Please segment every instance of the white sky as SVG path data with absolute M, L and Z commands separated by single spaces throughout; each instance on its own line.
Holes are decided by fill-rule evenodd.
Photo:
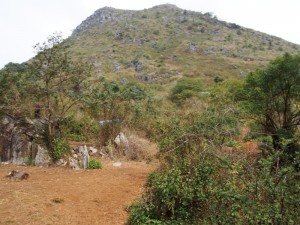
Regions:
M 174 4 L 181 8 L 201 12 L 213 12 L 219 19 L 234 23 L 266 33 L 277 36 L 294 43 L 300 44 L 300 0 L 183 0 L 98 0 L 0 0 L 0 69 L 9 62 L 15 62 L 20 63 L 26 61 L 34 55 L 32 46 L 38 42 L 44 42 L 46 37 L 57 31 L 62 32 L 65 37 L 69 36 L 73 29 L 96 10 L 105 6 L 110 6 L 116 8 L 137 10 L 151 7 L 156 5 L 168 3 Z

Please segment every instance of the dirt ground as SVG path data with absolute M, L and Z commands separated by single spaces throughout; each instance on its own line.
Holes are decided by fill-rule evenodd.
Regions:
M 143 186 L 146 181 L 148 174 L 156 168 L 157 164 L 148 164 L 140 162 L 122 162 L 122 167 L 113 167 L 111 161 L 103 161 L 103 170 L 95 170 L 77 171 L 65 168 L 45 168 L 22 166 L 4 165 L 0 165 L 0 224 L 37 225 L 65 225 L 70 224 L 74 225 L 78 224 L 85 225 L 112 225 L 125 224 L 128 216 L 126 209 L 130 203 L 134 202 L 141 194 L 143 190 Z M 19 181 L 13 181 L 3 177 L 12 170 L 20 170 L 30 174 L 29 180 Z

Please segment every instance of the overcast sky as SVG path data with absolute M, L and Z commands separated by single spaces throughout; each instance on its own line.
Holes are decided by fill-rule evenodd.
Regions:
M 105 6 L 110 6 L 116 8 L 138 10 L 151 7 L 156 5 L 168 3 L 174 4 L 181 8 L 201 12 L 213 12 L 219 19 L 234 23 L 266 33 L 277 36 L 294 43 L 300 44 L 300 0 L 183 0 L 170 0 L 166 1 L 162 0 L 0 0 L 0 69 L 9 62 L 15 62 L 20 63 L 26 61 L 34 55 L 32 46 L 38 42 L 43 42 L 50 34 L 61 31 L 65 38 L 69 36 L 73 29 L 96 10 Z

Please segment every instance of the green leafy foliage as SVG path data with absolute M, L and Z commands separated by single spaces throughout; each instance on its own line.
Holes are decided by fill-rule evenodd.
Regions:
M 290 161 L 294 158 L 297 151 L 299 151 L 299 147 L 295 139 L 295 134 L 298 128 L 300 117 L 299 103 L 300 101 L 300 55 L 293 56 L 286 53 L 284 56 L 280 57 L 273 61 L 264 69 L 258 70 L 248 75 L 245 81 L 244 90 L 245 98 L 243 102 L 244 109 L 253 116 L 260 126 L 261 131 L 264 135 L 268 135 L 272 137 L 272 145 L 273 149 L 286 152 L 287 160 Z M 286 145 L 281 144 L 286 140 L 295 140 Z
M 190 114 L 179 119 L 175 117 L 158 124 L 160 135 L 158 135 L 161 149 L 161 155 L 164 160 L 160 169 L 149 175 L 146 192 L 142 198 L 130 207 L 130 215 L 127 224 L 294 224 L 300 217 L 299 205 L 300 201 L 299 193 L 300 185 L 296 168 L 292 165 L 281 166 L 277 163 L 281 158 L 280 154 L 272 154 L 264 158 L 258 156 L 258 159 L 234 157 L 223 152 L 223 147 L 228 145 L 235 147 L 239 145 L 237 137 L 240 126 L 238 110 L 232 105 L 214 104 L 216 108 L 210 108 L 205 111 Z
M 99 161 L 95 159 L 91 159 L 88 164 L 88 169 L 102 169 L 103 167 L 100 161 Z
M 84 129 L 85 125 L 82 120 L 80 121 L 78 121 L 72 118 L 69 118 L 65 120 L 62 125 L 63 125 L 64 131 L 64 135 L 67 139 L 75 141 L 84 141 L 88 140 L 88 138 L 87 131 Z
M 6 114 L 12 117 L 20 118 L 23 114 L 28 115 L 30 112 L 28 105 L 31 99 L 27 88 L 29 84 L 28 77 L 28 66 L 25 64 L 8 63 L 0 72 L 0 114 Z
M 171 100 L 176 103 L 180 103 L 185 100 L 194 96 L 198 97 L 200 93 L 203 89 L 203 86 L 201 81 L 195 79 L 189 78 L 183 78 L 179 80 L 175 86 L 171 91 Z
M 32 92 L 34 92 L 34 96 L 40 116 L 42 116 L 48 121 L 47 128 L 47 137 L 48 141 L 47 144 L 50 152 L 54 150 L 52 144 L 56 133 L 59 132 L 59 127 L 63 120 L 70 116 L 71 109 L 78 105 L 83 96 L 84 81 L 90 76 L 90 68 L 89 64 L 85 64 L 82 62 L 76 62 L 70 59 L 69 46 L 67 42 L 62 40 L 61 34 L 54 34 L 47 39 L 47 42 L 35 45 L 34 47 L 38 54 L 33 59 L 30 65 L 30 80 L 33 81 Z
M 121 85 L 115 82 L 103 81 L 101 83 L 99 82 L 90 92 L 86 99 L 88 105 L 92 116 L 99 119 L 97 121 L 105 121 L 101 126 L 101 143 L 105 145 L 111 143 L 114 139 L 120 132 L 122 125 L 128 125 L 137 124 L 139 120 L 143 113 L 150 109 L 151 99 L 150 95 L 146 91 L 146 90 L 142 85 L 131 83 L 125 85 Z
M 257 162 L 245 159 L 241 161 L 226 157 L 221 157 L 208 150 L 198 148 L 193 150 L 189 148 L 189 152 L 195 152 L 175 158 L 171 163 L 152 174 L 148 180 L 147 187 L 147 191 L 141 200 L 130 207 L 130 216 L 127 224 L 294 224 L 300 217 L 299 205 L 300 201 L 299 193 L 300 189 L 300 184 L 294 167 L 283 167 L 275 171 L 273 169 L 274 161 L 278 160 L 278 156 L 272 155 L 266 159 L 261 159 Z
M 71 153 L 71 149 L 68 143 L 65 139 L 55 139 L 53 145 L 53 151 L 51 155 L 53 160 L 56 161 L 60 159 L 64 156 L 72 154 Z

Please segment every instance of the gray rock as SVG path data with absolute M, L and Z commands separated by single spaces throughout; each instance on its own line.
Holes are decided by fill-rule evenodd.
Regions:
M 111 165 L 114 167 L 121 167 L 122 165 L 122 163 L 120 162 L 116 162 Z
M 51 159 L 47 151 L 48 150 L 46 150 L 40 146 L 36 147 L 38 148 L 37 153 L 35 158 L 35 162 L 34 160 L 36 166 L 48 166 L 50 163 Z
M 87 169 L 90 158 L 89 155 L 86 145 L 82 146 L 80 146 L 79 149 L 78 159 L 80 168 L 83 169 Z
M 29 178 L 29 174 L 22 171 L 20 171 L 12 170 L 7 176 L 6 174 L 6 178 L 17 180 L 25 180 Z
M 136 11 L 124 10 L 115 9 L 110 7 L 104 7 L 97 10 L 90 16 L 85 20 L 73 31 L 73 35 L 75 35 L 79 33 L 84 30 L 97 26 L 100 24 L 104 23 L 109 20 L 114 21 L 122 20 L 123 22 L 125 18 L 135 17 L 134 16 L 136 15 Z
M 115 139 L 114 141 L 117 146 L 117 147 L 122 148 L 123 148 L 124 154 L 127 155 L 128 155 L 130 149 L 129 142 L 127 138 L 124 134 L 124 133 L 121 132 Z
M 67 161 L 63 159 L 59 159 L 56 163 L 57 166 L 63 166 L 63 167 L 67 165 Z
M 22 136 L 18 134 L 14 134 L 12 140 L 11 138 L 12 143 L 11 150 L 12 155 L 12 159 L 11 160 L 12 164 L 19 165 L 25 164 L 25 155 L 23 149 L 27 149 L 27 145 L 26 141 L 22 139 Z
M 121 64 L 120 64 L 117 62 L 116 62 L 112 65 L 114 66 L 114 70 L 112 70 L 116 73 L 118 73 L 119 72 L 121 68 Z
M 142 63 L 138 61 L 134 63 L 136 73 L 137 72 L 138 72 L 142 71 L 143 67 Z
M 188 21 L 186 17 L 180 17 L 176 19 L 176 22 L 179 23 L 184 23 Z
M 10 117 L 4 117 L 1 119 L 0 126 L 1 133 L 0 138 L 0 158 L 1 162 L 6 162 L 19 165 L 25 164 L 28 160 L 28 158 L 34 159 L 36 155 L 37 151 L 37 145 L 32 142 L 33 139 L 39 135 L 40 129 L 39 125 L 35 124 L 35 120 L 31 120 L 25 119 L 25 121 L 17 120 L 13 119 Z
M 70 168 L 77 170 L 80 170 L 80 167 L 77 159 L 71 158 L 69 158 L 69 164 Z
M 119 31 L 115 33 L 115 40 L 122 40 L 123 38 L 123 33 Z
M 97 153 L 99 151 L 97 149 L 91 146 L 90 145 L 89 150 L 90 154 L 93 155 Z
M 189 46 L 189 50 L 193 51 L 194 52 L 198 51 L 199 49 L 196 45 L 195 43 L 190 43 Z
M 123 84 L 128 84 L 129 83 L 128 79 L 124 78 L 122 78 L 120 82 Z

